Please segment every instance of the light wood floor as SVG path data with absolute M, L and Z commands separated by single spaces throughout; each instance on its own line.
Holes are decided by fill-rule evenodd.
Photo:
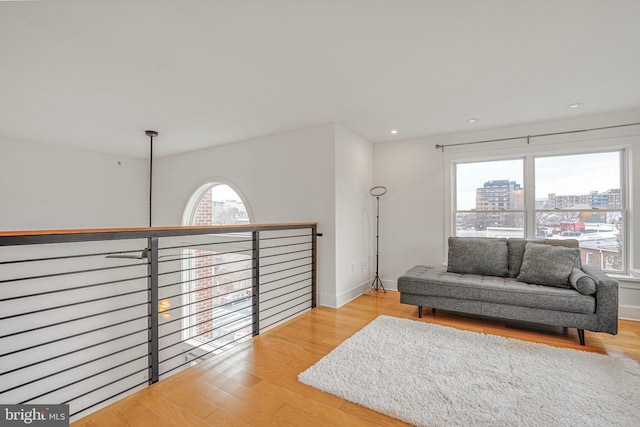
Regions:
M 343 341 L 381 314 L 417 319 L 417 307 L 399 304 L 399 293 L 390 291 L 360 297 L 338 310 L 320 307 L 296 319 L 269 331 L 240 347 L 153 385 L 110 406 L 75 422 L 73 426 L 258 426 L 406 426 L 403 423 L 302 384 L 297 381 L 297 375 L 313 364 Z M 533 325 L 515 324 L 439 311 L 434 315 L 426 309 L 422 321 L 553 345 L 603 353 L 621 353 L 640 361 L 640 322 L 620 321 L 618 336 L 585 331 L 586 347 L 580 347 L 575 329 L 565 330 L 558 328 L 533 329 Z

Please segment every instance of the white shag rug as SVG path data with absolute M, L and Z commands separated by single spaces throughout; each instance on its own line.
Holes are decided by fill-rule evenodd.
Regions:
M 385 316 L 380 316 L 298 376 L 300 382 L 400 420 L 420 426 L 640 426 L 640 363 L 620 355 L 609 356 L 472 332 L 416 321 Z

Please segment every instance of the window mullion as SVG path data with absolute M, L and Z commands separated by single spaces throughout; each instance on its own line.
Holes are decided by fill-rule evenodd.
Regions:
M 524 165 L 523 178 L 524 182 L 523 186 L 524 190 L 525 212 L 524 218 L 525 238 L 534 238 L 536 234 L 535 229 L 536 225 L 535 216 L 535 179 L 534 158 L 531 154 L 524 157 Z

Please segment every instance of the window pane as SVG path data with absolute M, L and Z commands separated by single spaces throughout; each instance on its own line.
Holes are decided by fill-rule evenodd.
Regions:
M 623 249 L 622 238 L 624 234 L 623 212 L 619 211 L 566 211 L 544 212 L 537 211 L 536 216 L 536 238 L 569 239 L 577 239 L 579 242 L 582 264 L 591 265 L 601 269 L 619 271 L 624 269 L 623 260 Z
M 458 211 L 456 217 L 456 236 L 512 237 L 524 237 L 524 189 L 522 184 L 523 180 L 523 159 L 470 163 L 456 164 L 456 205 Z
M 621 188 L 620 151 L 609 152 L 535 158 L 535 175 L 536 233 L 537 238 L 578 239 L 580 246 L 582 263 L 606 270 L 623 271 L 623 245 L 624 227 L 622 210 L 623 204 Z
M 249 220 L 246 208 L 237 193 L 229 186 L 223 184 L 219 184 L 213 186 L 204 193 L 197 206 L 193 225 L 219 225 L 248 224 Z
M 541 209 L 622 209 L 620 161 L 620 151 L 611 152 L 535 158 L 535 188 L 536 208 Z
M 233 347 L 234 343 L 242 337 L 250 337 L 252 333 L 252 257 L 246 254 L 246 247 L 239 243 L 239 247 L 215 246 L 221 249 L 197 249 L 185 250 L 185 258 L 190 263 L 184 277 L 185 285 L 185 310 L 183 324 L 188 334 L 187 338 L 197 341 L 215 351 Z M 240 197 L 231 187 L 223 184 L 214 184 L 203 193 L 195 208 L 192 225 L 200 226 L 246 224 L 250 223 L 247 210 Z M 222 243 L 220 238 L 211 237 L 212 242 Z
M 511 160 L 456 164 L 456 207 L 457 211 L 464 210 L 520 210 L 524 209 L 523 163 L 522 159 Z

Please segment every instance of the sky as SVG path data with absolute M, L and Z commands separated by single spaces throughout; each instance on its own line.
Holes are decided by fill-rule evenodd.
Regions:
M 593 191 L 603 192 L 609 189 L 620 189 L 620 167 L 619 152 L 615 152 L 547 157 L 535 157 L 535 199 L 546 199 L 551 192 L 557 195 L 576 195 L 587 194 Z M 457 210 L 467 210 L 475 208 L 476 189 L 483 186 L 486 181 L 507 179 L 511 181 L 515 181 L 524 187 L 523 174 L 523 167 L 524 159 L 518 159 L 501 161 L 457 164 L 456 170 L 457 204 Z M 530 189 L 525 188 L 525 192 Z
M 212 193 L 212 200 L 229 200 L 240 201 L 241 199 L 233 189 L 227 185 L 221 184 L 213 187 L 211 191 Z

